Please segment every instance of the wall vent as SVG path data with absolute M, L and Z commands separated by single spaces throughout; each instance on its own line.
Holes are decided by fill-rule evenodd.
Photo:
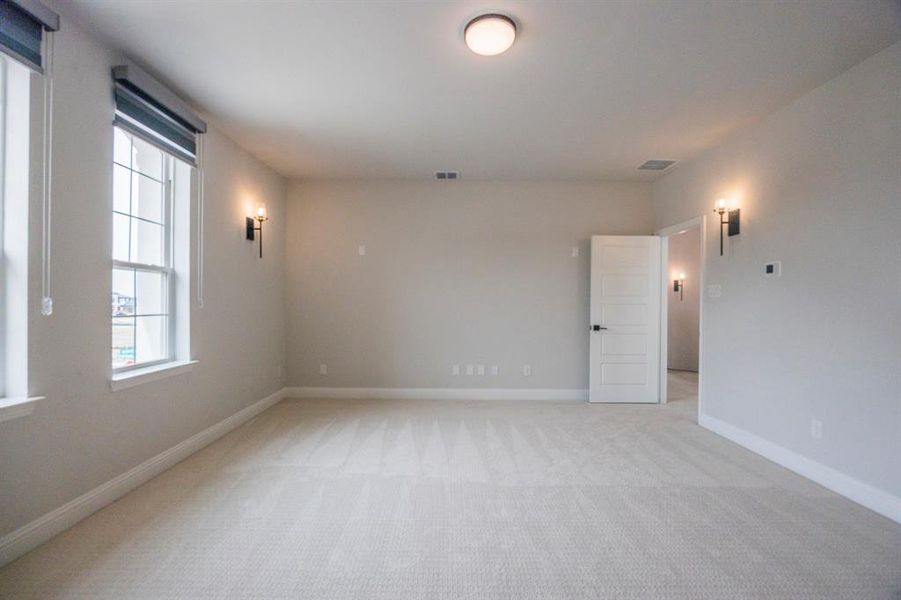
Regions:
M 644 163 L 637 168 L 641 170 L 661 171 L 666 169 L 677 162 L 673 160 L 656 160 L 649 160 Z
M 458 180 L 460 177 L 459 172 L 453 171 L 436 171 L 435 174 L 435 178 L 439 180 Z

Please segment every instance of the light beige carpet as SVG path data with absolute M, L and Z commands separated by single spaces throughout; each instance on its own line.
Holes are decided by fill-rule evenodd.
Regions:
M 691 376 L 677 373 L 671 403 L 665 406 L 602 406 L 577 403 L 287 400 L 82 523 L 0 571 L 0 598 L 188 598 L 445 599 L 766 598 L 855 599 L 898 598 L 901 587 L 901 527 L 694 425 L 696 405 L 691 399 Z

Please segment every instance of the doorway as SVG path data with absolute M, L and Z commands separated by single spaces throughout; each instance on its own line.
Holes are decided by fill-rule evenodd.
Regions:
M 704 283 L 703 271 L 704 259 L 705 217 L 698 218 L 666 228 L 657 233 L 661 236 L 661 269 L 664 279 L 662 288 L 661 309 L 661 401 L 673 403 L 694 414 L 699 414 L 702 360 L 701 324 Z

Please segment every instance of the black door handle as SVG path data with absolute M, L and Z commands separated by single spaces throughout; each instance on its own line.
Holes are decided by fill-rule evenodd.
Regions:
M 592 325 L 590 329 L 594 331 L 607 330 L 607 327 L 605 327 L 598 325 Z

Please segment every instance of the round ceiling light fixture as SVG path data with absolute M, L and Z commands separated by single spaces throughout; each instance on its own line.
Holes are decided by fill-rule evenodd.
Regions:
M 516 25 L 510 17 L 500 14 L 483 14 L 471 20 L 466 26 L 464 33 L 465 42 L 470 49 L 477 54 L 484 56 L 493 56 L 503 53 L 513 45 L 516 35 Z

